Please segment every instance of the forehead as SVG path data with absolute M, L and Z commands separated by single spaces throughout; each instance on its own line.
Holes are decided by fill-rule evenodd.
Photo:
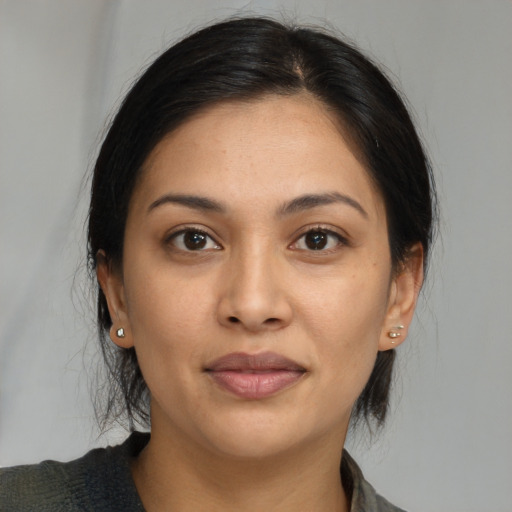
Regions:
M 281 202 L 306 193 L 324 193 L 330 191 L 353 195 L 370 210 L 380 210 L 382 201 L 365 168 L 344 136 L 339 120 L 319 102 L 308 94 L 291 96 L 268 96 L 257 100 L 225 102 L 208 108 L 195 115 L 169 134 L 158 144 L 145 162 L 141 178 L 134 193 L 135 202 L 151 203 L 158 195 L 175 192 L 213 196 L 223 198 L 229 202 L 244 204 L 251 200 L 252 207 L 273 202 Z

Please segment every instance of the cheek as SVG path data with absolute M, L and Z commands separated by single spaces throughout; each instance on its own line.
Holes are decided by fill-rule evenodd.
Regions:
M 316 365 L 321 371 L 325 386 L 334 381 L 334 385 L 329 387 L 335 400 L 340 401 L 353 402 L 362 390 L 372 371 L 378 351 L 378 345 L 387 310 L 388 292 L 388 273 L 386 268 L 378 269 L 371 264 L 364 272 L 338 274 L 338 278 L 332 275 L 328 280 L 314 283 L 302 291 L 302 308 L 300 314 L 303 327 L 315 342 Z
M 213 300 L 205 291 L 206 283 L 182 278 L 165 267 L 160 273 L 153 265 L 151 273 L 141 271 L 140 266 L 129 273 L 130 277 L 126 282 L 127 309 L 135 347 L 142 368 L 146 365 L 158 366 L 160 363 L 178 367 L 186 357 L 189 362 L 199 358 L 201 340 L 205 339 L 205 330 L 211 327 Z
M 131 281 L 127 283 L 127 301 L 130 325 L 133 335 L 133 340 L 140 368 L 153 399 L 162 404 L 170 402 L 176 404 L 197 400 L 194 376 L 200 368 L 205 355 L 203 341 L 207 338 L 208 320 L 211 316 L 211 306 L 207 301 L 206 295 L 187 282 L 175 276 L 171 279 L 168 272 L 159 276 L 154 272 L 149 275 L 131 272 Z
M 367 337 L 373 333 L 374 337 L 378 337 L 387 311 L 389 289 L 389 273 L 386 268 L 378 268 L 374 265 L 367 265 L 353 273 L 346 269 L 319 278 L 307 280 L 298 290 L 298 300 L 300 304 L 299 321 L 303 321 L 312 332 L 327 338 L 335 337 L 348 343 Z
M 151 331 L 156 329 L 161 332 L 169 331 L 177 333 L 200 326 L 200 322 L 190 322 L 190 319 L 199 317 L 206 319 L 207 311 L 211 306 L 211 299 L 206 292 L 208 285 L 205 280 L 191 279 L 186 279 L 169 264 L 157 266 L 153 263 L 147 266 L 141 265 L 135 262 L 125 274 L 130 277 L 125 280 L 128 314 L 134 330 L 139 326 L 145 326 Z M 143 270 L 148 267 L 150 271 Z

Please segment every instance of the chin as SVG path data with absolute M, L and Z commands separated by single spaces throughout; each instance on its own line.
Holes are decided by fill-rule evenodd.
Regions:
M 208 429 L 203 431 L 203 438 L 208 444 L 210 449 L 223 456 L 244 459 L 260 459 L 269 458 L 291 452 L 299 446 L 309 444 L 316 438 L 321 436 L 316 431 L 316 424 L 310 424 L 302 415 L 298 417 L 294 415 L 290 416 L 281 414 L 277 415 L 262 411 L 240 414 L 240 410 L 238 413 L 218 416 L 210 423 Z
M 298 443 L 282 430 L 278 433 L 272 429 L 268 429 L 264 431 L 252 429 L 248 429 L 244 432 L 226 432 L 226 435 L 218 435 L 214 439 L 210 439 L 211 447 L 219 454 L 225 457 L 240 459 L 251 459 L 255 460 L 268 459 L 285 453 L 292 450 Z

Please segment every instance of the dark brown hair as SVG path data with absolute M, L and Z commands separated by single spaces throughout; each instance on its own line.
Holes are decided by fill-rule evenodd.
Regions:
M 114 265 L 122 265 L 124 231 L 129 202 L 143 164 L 157 143 L 167 134 L 205 107 L 224 101 L 253 99 L 267 94 L 288 95 L 308 92 L 335 114 L 365 163 L 368 172 L 384 198 L 387 214 L 391 257 L 396 269 L 405 259 L 409 248 L 419 241 L 423 246 L 426 264 L 432 239 L 435 202 L 433 179 L 428 161 L 406 107 L 391 83 L 373 63 L 352 45 L 322 30 L 285 25 L 265 18 L 243 18 L 222 22 L 200 30 L 165 51 L 142 75 L 131 89 L 114 119 L 103 143 L 94 170 L 89 217 L 88 246 L 90 268 L 94 275 L 98 250 L 103 250 Z M 120 349 L 110 341 L 108 333 L 112 323 L 104 294 L 98 286 L 98 323 L 100 340 L 110 379 L 104 419 L 126 416 L 132 428 L 135 422 L 149 424 L 149 394 L 138 364 L 134 349 Z M 387 412 L 395 351 L 378 352 L 373 372 L 354 408 L 354 416 L 383 423 Z

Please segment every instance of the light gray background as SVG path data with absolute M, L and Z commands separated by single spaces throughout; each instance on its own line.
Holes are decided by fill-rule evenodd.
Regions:
M 314 23 L 326 19 L 381 62 L 406 92 L 431 155 L 438 179 L 442 210 L 442 232 L 413 335 L 401 349 L 394 413 L 383 433 L 371 445 L 359 436 L 351 448 L 375 487 L 402 507 L 416 511 L 506 512 L 512 510 L 512 269 L 512 99 L 512 2 L 503 0 L 306 0 L 302 1 L 162 0 L 149 2 L 101 0 L 47 1 L 0 0 L 0 465 L 32 462 L 46 458 L 70 459 L 99 444 L 122 438 L 124 434 L 116 430 L 98 439 L 89 399 L 90 368 L 95 366 L 94 328 L 83 273 L 85 199 L 88 183 L 82 177 L 91 166 L 106 119 L 137 72 L 172 41 L 200 25 L 231 14 L 260 13 Z

